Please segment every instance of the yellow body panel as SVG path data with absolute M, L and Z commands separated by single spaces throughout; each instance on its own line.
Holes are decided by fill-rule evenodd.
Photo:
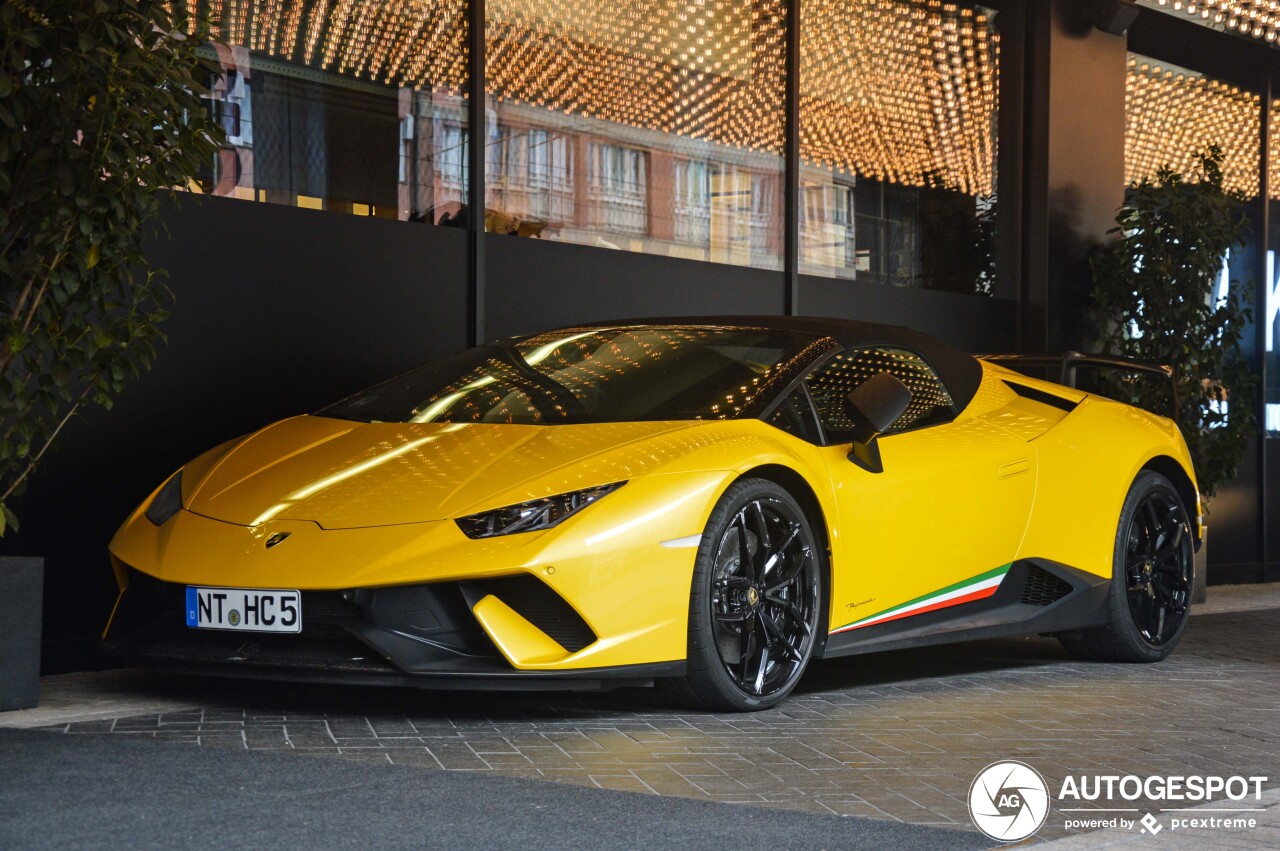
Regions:
M 999 412 L 879 439 L 884 473 L 871 473 L 846 461 L 844 446 L 824 449 L 836 485 L 841 535 L 849 539 L 852 551 L 841 567 L 857 577 L 844 585 L 845 594 L 832 596 L 832 627 L 894 606 L 1012 561 L 1022 540 L 1035 491 L 1034 450 L 996 423 Z
M 1130 484 L 1145 465 L 1161 455 L 1177 462 L 1195 485 L 1189 454 L 1174 422 L 1092 395 L 1058 427 L 1036 442 L 1042 480 L 1053 484 L 1038 491 L 1035 510 L 1018 557 L 1038 556 L 1052 559 L 1101 576 L 1110 577 L 1118 518 Z M 1185 507 L 1193 519 L 1200 514 L 1198 501 Z M 1198 538 L 1201 532 L 1197 524 L 1192 524 Z
M 816 447 L 759 420 L 664 422 L 558 426 L 358 423 L 309 415 L 286 420 L 204 454 L 183 468 L 183 510 L 158 528 L 144 517 L 145 502 L 119 530 L 109 546 L 123 588 L 129 567 L 173 584 L 314 590 L 378 587 L 531 573 L 548 585 L 581 615 L 599 639 L 575 653 L 565 651 L 495 597 L 479 600 L 472 612 L 512 665 L 521 670 L 568 670 L 683 660 L 686 653 L 689 598 L 697 541 L 719 496 L 738 478 L 762 467 L 787 469 L 807 483 L 816 501 L 830 547 L 829 610 L 831 629 L 1021 558 L 1044 557 L 1108 577 L 1120 506 L 1137 472 L 1154 457 L 1170 457 L 1195 483 L 1185 445 L 1171 421 L 984 363 L 983 384 L 954 422 L 880 438 L 884 472 L 870 473 L 847 461 L 848 446 Z M 622 480 L 624 485 L 552 529 L 476 540 L 466 537 L 453 520 L 463 515 Z M 1080 404 L 1071 412 L 1013 393 L 1006 378 Z M 278 532 L 290 532 L 287 542 L 268 550 L 264 541 Z

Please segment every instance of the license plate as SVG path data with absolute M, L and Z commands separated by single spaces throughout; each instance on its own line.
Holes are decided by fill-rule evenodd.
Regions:
M 186 590 L 186 625 L 191 628 L 258 632 L 297 633 L 301 631 L 301 598 L 298 590 L 217 588 L 188 586 Z

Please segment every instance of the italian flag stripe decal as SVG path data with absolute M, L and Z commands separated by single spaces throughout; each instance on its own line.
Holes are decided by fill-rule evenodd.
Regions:
M 842 626 L 831 632 L 835 634 L 884 623 L 993 596 L 1012 565 L 1005 565 L 878 613 Z

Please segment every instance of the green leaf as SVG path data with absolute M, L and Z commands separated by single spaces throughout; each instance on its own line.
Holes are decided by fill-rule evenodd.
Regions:
M 1105 351 L 1173 366 L 1180 400 L 1179 423 L 1193 457 L 1201 489 L 1207 496 L 1234 476 L 1254 427 L 1252 400 L 1257 378 L 1249 374 L 1239 348 L 1248 318 L 1249 281 L 1232 281 L 1225 304 L 1212 303 L 1225 251 L 1242 246 L 1249 226 L 1242 197 L 1222 189 L 1221 150 L 1212 146 L 1195 156 L 1195 167 L 1186 175 L 1164 169 L 1130 187 L 1115 220 L 1114 242 L 1092 259 L 1094 286 L 1091 314 L 1094 337 Z M 1098 392 L 1141 406 L 1168 410 L 1166 401 L 1151 387 L 1126 376 L 1100 375 Z M 1230 404 L 1226 417 L 1208 406 L 1225 395 Z
M 195 55 L 202 38 L 170 38 L 164 0 L 46 0 L 6 3 L 0 3 L 0 191 L 0 233 L 24 235 L 0 260 L 4 292 L 21 292 L 24 283 L 48 280 L 42 296 L 17 323 L 0 313 L 0 350 L 10 357 L 0 379 L 0 415 L 7 432 L 0 436 L 0 493 L 18 494 L 30 455 L 48 442 L 76 399 L 88 397 L 106 406 L 151 363 L 168 291 L 148 284 L 154 274 L 143 246 L 159 210 L 160 187 L 186 185 L 214 160 L 223 133 L 208 124 L 203 94 L 217 66 Z M 0 518 L 6 528 L 17 526 L 10 513 Z

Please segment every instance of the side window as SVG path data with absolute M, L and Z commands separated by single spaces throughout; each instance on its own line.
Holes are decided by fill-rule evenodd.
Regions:
M 816 416 L 803 387 L 796 387 L 780 404 L 767 420 L 768 423 L 803 440 L 816 444 L 821 442 Z
M 886 433 L 894 433 L 950 421 L 956 415 L 952 399 L 936 373 L 922 357 L 909 350 L 891 347 L 870 347 L 842 352 L 810 374 L 806 380 L 829 444 L 845 442 L 852 426 L 844 412 L 844 400 L 848 393 L 879 372 L 888 372 L 903 382 L 911 392 L 911 404 Z

